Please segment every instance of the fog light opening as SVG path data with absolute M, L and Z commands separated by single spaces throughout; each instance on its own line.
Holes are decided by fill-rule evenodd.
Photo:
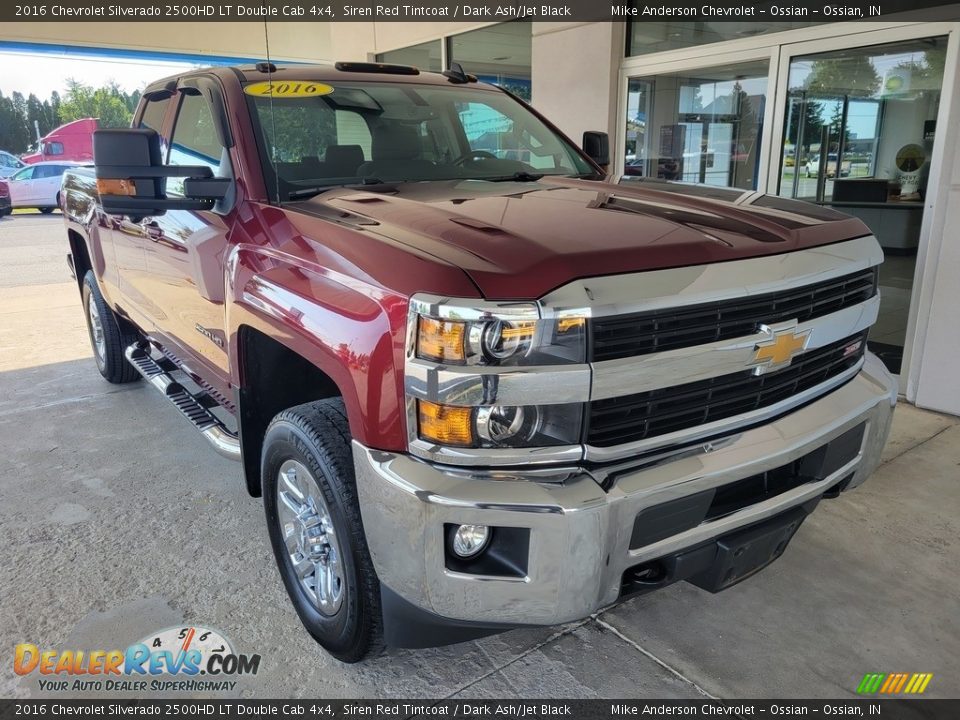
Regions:
M 456 556 L 463 559 L 474 558 L 483 552 L 489 544 L 492 534 L 491 530 L 488 526 L 467 524 L 457 526 L 452 534 L 451 543 L 451 549 Z
M 629 571 L 630 580 L 635 583 L 642 584 L 657 584 L 665 580 L 667 576 L 667 572 L 666 568 L 662 562 L 656 560 L 637 566 Z

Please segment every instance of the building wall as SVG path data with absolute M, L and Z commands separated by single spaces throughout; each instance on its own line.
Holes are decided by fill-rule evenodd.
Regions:
M 532 52 L 532 91 L 533 105 L 544 114 L 578 145 L 585 130 L 596 130 L 609 132 L 612 141 L 615 132 L 618 106 L 618 69 L 624 53 L 624 23 L 576 23 L 540 22 L 533 25 Z
M 947 125 L 933 153 L 942 158 L 938 195 L 927 199 L 927 210 L 931 217 L 929 250 L 919 259 L 922 269 L 918 269 L 913 301 L 915 312 L 908 329 L 908 340 L 916 330 L 907 385 L 907 398 L 922 407 L 960 415 L 960 375 L 957 368 L 957 360 L 960 356 L 960 322 L 957 317 L 960 306 L 960 284 L 957 279 L 960 262 L 960 236 L 957 231 L 960 226 L 960 124 L 955 120 Z M 960 61 L 955 43 L 947 58 L 947 69 L 943 91 L 949 93 L 950 119 L 960 118 Z
M 232 22 L 212 23 L 168 22 L 152 23 L 120 22 L 103 24 L 92 22 L 56 23 L 19 22 L 0 25 L 0 41 L 21 42 L 118 49 L 147 52 L 183 53 L 193 55 L 264 57 L 266 53 L 264 24 L 255 22 Z M 282 23 L 267 23 L 271 54 L 274 58 L 307 62 L 331 62 L 334 58 L 331 41 L 332 27 L 329 23 Z
M 488 22 L 361 22 L 337 23 L 330 32 L 332 51 L 332 55 L 336 60 L 371 61 L 375 54 L 406 47 L 442 37 L 461 33 L 495 24 Z

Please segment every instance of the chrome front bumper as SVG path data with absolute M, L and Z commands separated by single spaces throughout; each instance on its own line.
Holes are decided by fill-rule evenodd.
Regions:
M 813 402 L 778 419 L 713 442 L 619 466 L 615 481 L 606 491 L 591 474 L 575 468 L 564 471 L 514 471 L 503 469 L 465 469 L 434 465 L 408 455 L 372 450 L 354 442 L 357 483 L 367 541 L 382 585 L 422 612 L 452 621 L 496 625 L 525 624 L 550 625 L 579 619 L 619 599 L 624 571 L 646 561 L 664 557 L 766 519 L 818 497 L 853 472 L 847 489 L 858 486 L 876 467 L 889 432 L 897 384 L 877 358 L 869 354 L 863 369 L 853 380 Z M 640 548 L 629 548 L 635 518 L 641 510 L 786 465 L 861 424 L 866 426 L 859 455 L 821 481 L 810 483 Z M 499 577 L 463 574 L 446 569 L 444 524 L 480 524 L 531 530 L 526 577 Z

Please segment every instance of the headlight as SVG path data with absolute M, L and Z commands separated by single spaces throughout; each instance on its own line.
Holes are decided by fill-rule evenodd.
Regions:
M 444 319 L 420 315 L 417 323 L 416 356 L 421 359 L 452 365 L 496 365 L 511 366 L 580 363 L 585 362 L 586 348 L 585 320 L 581 318 L 518 320 L 495 317 L 481 317 L 475 320 Z
M 418 399 L 418 435 L 420 439 L 446 446 L 481 448 L 538 447 L 571 445 L 579 443 L 583 407 L 580 403 L 551 405 L 455 407 Z
M 411 297 L 408 312 L 405 379 L 407 430 L 411 453 L 430 460 L 462 465 L 507 465 L 527 463 L 569 462 L 579 458 L 585 403 L 589 396 L 590 369 L 587 363 L 587 321 L 571 309 L 569 317 L 543 317 L 536 302 L 470 300 L 422 294 Z

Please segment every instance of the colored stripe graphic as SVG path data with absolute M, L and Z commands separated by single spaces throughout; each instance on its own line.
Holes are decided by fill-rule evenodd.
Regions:
M 923 694 L 933 677 L 933 673 L 866 673 L 856 689 L 857 694 Z
M 879 691 L 881 694 L 885 694 L 891 691 L 891 689 L 896 683 L 899 678 L 899 674 L 893 673 L 888 675 L 886 680 L 883 684 Z
M 866 673 L 857 690 L 857 693 L 862 694 L 871 694 L 876 693 L 885 677 L 885 674 L 873 673 Z

